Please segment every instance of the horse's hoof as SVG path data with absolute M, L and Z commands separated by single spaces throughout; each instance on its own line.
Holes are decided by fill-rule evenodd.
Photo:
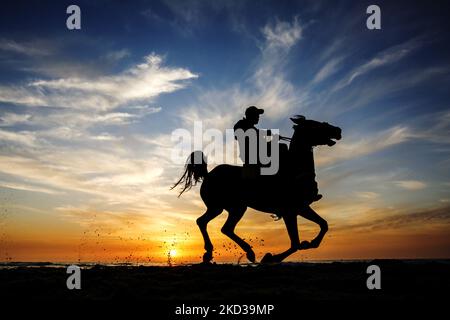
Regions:
M 205 264 L 209 264 L 213 258 L 212 256 L 212 252 L 205 252 L 203 256 L 203 263 Z
M 252 251 L 248 251 L 250 252 L 247 252 L 246 256 L 249 261 L 253 263 L 257 262 L 256 261 L 255 253 Z
M 298 249 L 299 250 L 303 250 L 311 248 L 311 244 L 310 242 L 305 240 L 306 241 L 302 241 L 299 246 Z
M 268 254 L 265 254 L 261 261 L 261 263 L 272 263 L 273 261 L 273 255 L 270 253 L 266 253 Z
M 310 248 L 318 248 L 320 244 L 320 242 L 316 240 L 312 240 L 310 243 Z

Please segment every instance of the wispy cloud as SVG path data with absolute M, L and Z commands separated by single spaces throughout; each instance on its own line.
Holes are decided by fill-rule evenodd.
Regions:
M 349 85 L 357 78 L 377 68 L 390 64 L 394 63 L 400 60 L 409 54 L 422 45 L 422 43 L 419 39 L 415 38 L 402 44 L 396 45 L 381 52 L 376 54 L 376 56 L 367 62 L 355 68 L 349 72 L 348 76 L 337 83 L 333 89 L 333 91 L 341 89 Z
M 6 113 L 1 116 L 0 117 L 0 126 L 10 126 L 14 125 L 28 122 L 32 116 L 30 115 L 32 114 L 24 114 L 10 113 Z
M 372 210 L 371 216 L 372 218 L 365 219 L 366 221 L 353 224 L 350 223 L 346 226 L 342 225 L 339 231 L 346 231 L 349 229 L 364 232 L 378 230 L 392 230 L 411 227 L 418 227 L 422 230 L 426 225 L 429 229 L 434 224 L 449 228 L 450 224 L 450 207 L 445 205 L 439 207 L 417 210 L 412 212 L 398 211 L 381 208 L 376 210 Z M 385 213 L 391 211 L 389 215 Z M 381 217 L 376 217 L 381 215 Z
M 230 23 L 230 27 L 235 31 L 241 34 L 247 31 L 241 17 L 241 10 L 246 7 L 248 1 L 237 1 L 233 0 L 223 1 L 214 1 L 208 2 L 196 0 L 162 0 L 160 6 L 154 6 L 150 2 L 148 7 L 139 13 L 153 24 L 164 25 L 169 27 L 176 31 L 177 35 L 188 37 L 195 36 L 196 32 L 201 30 L 206 27 L 211 25 L 214 20 L 220 16 L 221 22 L 226 24 Z
M 160 185 L 160 177 L 163 172 L 161 160 L 152 158 L 136 158 L 128 157 L 118 154 L 114 155 L 98 150 L 81 150 L 73 151 L 52 147 L 52 154 L 48 153 L 49 148 L 44 151 L 29 151 L 34 158 L 17 155 L 0 155 L 0 171 L 17 180 L 19 184 L 25 185 L 25 180 L 29 183 L 39 184 L 48 189 L 81 192 L 102 203 L 102 206 L 113 205 L 127 206 L 131 210 L 164 207 L 164 202 L 158 199 L 160 195 L 169 194 L 170 183 Z
M 166 66 L 162 56 L 152 54 L 145 57 L 143 62 L 134 65 L 122 72 L 100 77 L 68 77 L 50 80 L 35 80 L 23 86 L 0 86 L 0 101 L 24 105 L 15 112 L 3 112 L 0 117 L 0 172 L 14 180 L 3 185 L 10 188 L 46 193 L 52 196 L 64 191 L 80 193 L 103 206 L 128 206 L 129 210 L 142 211 L 167 207 L 163 197 L 170 193 L 169 187 L 173 181 L 161 182 L 167 161 L 157 157 L 157 146 L 146 144 L 146 150 L 128 129 L 133 124 L 161 111 L 163 107 L 155 106 L 151 103 L 161 95 L 185 88 L 188 80 L 194 79 L 198 76 L 185 68 Z M 129 54 L 125 51 L 115 53 L 111 58 L 124 58 Z M 28 129 L 17 129 L 17 125 Z M 127 130 L 117 130 L 119 126 Z M 72 202 L 77 203 L 76 196 Z
M 131 67 L 118 75 L 104 76 L 97 78 L 74 78 L 70 77 L 53 80 L 37 80 L 29 83 L 25 86 L 19 87 L 0 87 L 0 101 L 31 106 L 43 106 L 79 109 L 108 110 L 131 103 L 148 102 L 162 94 L 172 92 L 183 88 L 187 85 L 183 81 L 199 77 L 187 69 L 162 66 L 163 58 L 153 53 L 145 57 L 144 62 Z
M 362 199 L 365 199 L 370 200 L 375 199 L 379 197 L 379 194 L 374 192 L 366 191 L 357 191 L 359 192 L 355 192 L 356 196 Z
M 48 56 L 53 54 L 54 50 L 50 46 L 46 46 L 42 43 L 30 42 L 18 42 L 14 40 L 8 39 L 0 39 L 0 51 L 4 51 L 9 52 L 15 54 L 19 54 L 36 57 L 43 56 Z
M 338 161 L 358 158 L 359 157 L 374 153 L 384 149 L 404 142 L 410 139 L 414 136 L 408 127 L 397 126 L 376 134 L 364 137 L 344 137 L 344 140 L 333 146 L 333 151 L 329 152 L 323 148 L 319 149 L 316 154 L 317 158 L 316 162 L 318 166 L 323 166 L 332 164 Z
M 25 131 L 19 132 L 15 132 L 3 130 L 0 129 L 0 142 L 9 141 L 7 142 L 21 144 L 29 147 L 33 147 L 36 146 L 36 140 L 37 140 L 36 136 L 34 132 Z
M 334 58 L 330 60 L 317 72 L 312 81 L 313 84 L 317 84 L 323 81 L 332 75 L 339 69 L 339 65 L 342 61 L 344 57 L 340 57 L 338 58 Z
M 450 137 L 448 133 L 450 130 L 450 111 L 443 111 L 432 115 L 428 115 L 416 122 L 422 122 L 423 129 L 416 130 L 415 136 L 417 139 L 421 139 L 440 144 L 450 144 Z
M 59 195 L 63 193 L 63 192 L 58 191 L 47 188 L 35 186 L 27 184 L 16 183 L 10 182 L 0 181 L 0 187 L 7 188 L 24 191 L 36 192 L 49 194 L 54 195 Z
M 115 63 L 125 58 L 130 56 L 131 54 L 130 50 L 126 49 L 123 49 L 119 50 L 111 51 L 104 55 L 103 58 L 107 61 L 111 63 Z
M 398 186 L 404 189 L 413 191 L 420 190 L 426 188 L 427 184 L 421 181 L 415 180 L 402 180 L 400 181 L 395 181 L 394 183 Z
M 292 109 L 297 109 L 305 98 L 305 93 L 299 93 L 286 78 L 284 69 L 287 62 L 287 55 L 293 46 L 301 40 L 302 28 L 297 17 L 292 22 L 278 21 L 265 25 L 261 30 L 264 40 L 260 46 L 260 55 L 256 60 L 254 68 L 250 70 L 250 76 L 247 80 L 250 85 L 246 86 L 238 83 L 233 83 L 227 88 L 207 90 L 200 93 L 195 104 L 183 110 L 180 115 L 185 125 L 192 126 L 193 120 L 202 120 L 205 126 L 212 126 L 219 129 L 231 128 L 236 118 L 236 114 L 242 114 L 246 107 L 253 104 L 259 105 L 265 109 L 265 118 L 275 121 L 288 114 Z
M 265 36 L 266 42 L 265 47 L 262 49 L 266 52 L 273 49 L 279 49 L 288 50 L 300 40 L 302 35 L 302 28 L 300 25 L 297 16 L 292 23 L 283 21 L 278 21 L 274 24 L 267 24 L 262 30 L 263 35 Z

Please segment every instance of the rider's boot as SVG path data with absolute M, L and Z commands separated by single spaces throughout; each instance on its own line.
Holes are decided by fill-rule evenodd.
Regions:
M 313 191 L 311 195 L 311 202 L 319 201 L 323 196 L 318 192 L 317 182 L 314 181 L 313 183 L 314 183 Z

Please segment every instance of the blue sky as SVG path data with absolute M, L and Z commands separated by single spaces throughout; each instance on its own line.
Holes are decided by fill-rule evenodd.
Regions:
M 9 224 L 11 241 L 25 241 L 15 233 L 18 226 L 46 230 L 44 225 L 30 227 L 45 212 L 46 221 L 57 220 L 76 235 L 83 228 L 90 228 L 93 211 L 103 218 L 99 224 L 115 226 L 118 231 L 124 220 L 140 222 L 139 233 L 158 233 L 162 226 L 175 230 L 181 224 L 191 231 L 191 223 L 204 210 L 196 191 L 179 201 L 168 189 L 181 173 L 180 165 L 170 161 L 171 134 L 177 127 L 192 130 L 194 121 L 202 120 L 205 128 L 230 129 L 248 106 L 254 104 L 266 109 L 259 126 L 279 129 L 284 136 L 292 134 L 289 116 L 297 114 L 336 125 L 343 129 L 343 140 L 333 148 L 321 147 L 315 151 L 319 186 L 325 198 L 316 207 L 337 229 L 356 228 L 383 220 L 397 222 L 406 229 L 411 223 L 427 221 L 447 233 L 449 224 L 450 178 L 450 117 L 449 98 L 450 70 L 448 34 L 448 3 L 442 2 L 377 1 L 381 9 L 382 30 L 367 30 L 366 25 L 368 1 L 174 1 L 124 1 L 77 1 L 82 13 L 82 30 L 70 31 L 65 27 L 67 1 L 18 1 L 2 3 L 0 19 L 0 187 L 6 195 L 4 202 L 9 218 L 0 223 Z M 278 230 L 267 217 L 257 217 L 254 223 Z M 449 242 L 445 240 L 440 248 L 449 249 Z M 154 218 L 162 212 L 162 221 Z

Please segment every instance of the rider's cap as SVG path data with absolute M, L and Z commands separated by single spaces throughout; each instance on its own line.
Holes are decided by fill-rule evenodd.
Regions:
M 246 109 L 245 114 L 246 117 L 252 116 L 259 115 L 264 113 L 264 110 L 256 107 L 257 106 L 250 106 Z

